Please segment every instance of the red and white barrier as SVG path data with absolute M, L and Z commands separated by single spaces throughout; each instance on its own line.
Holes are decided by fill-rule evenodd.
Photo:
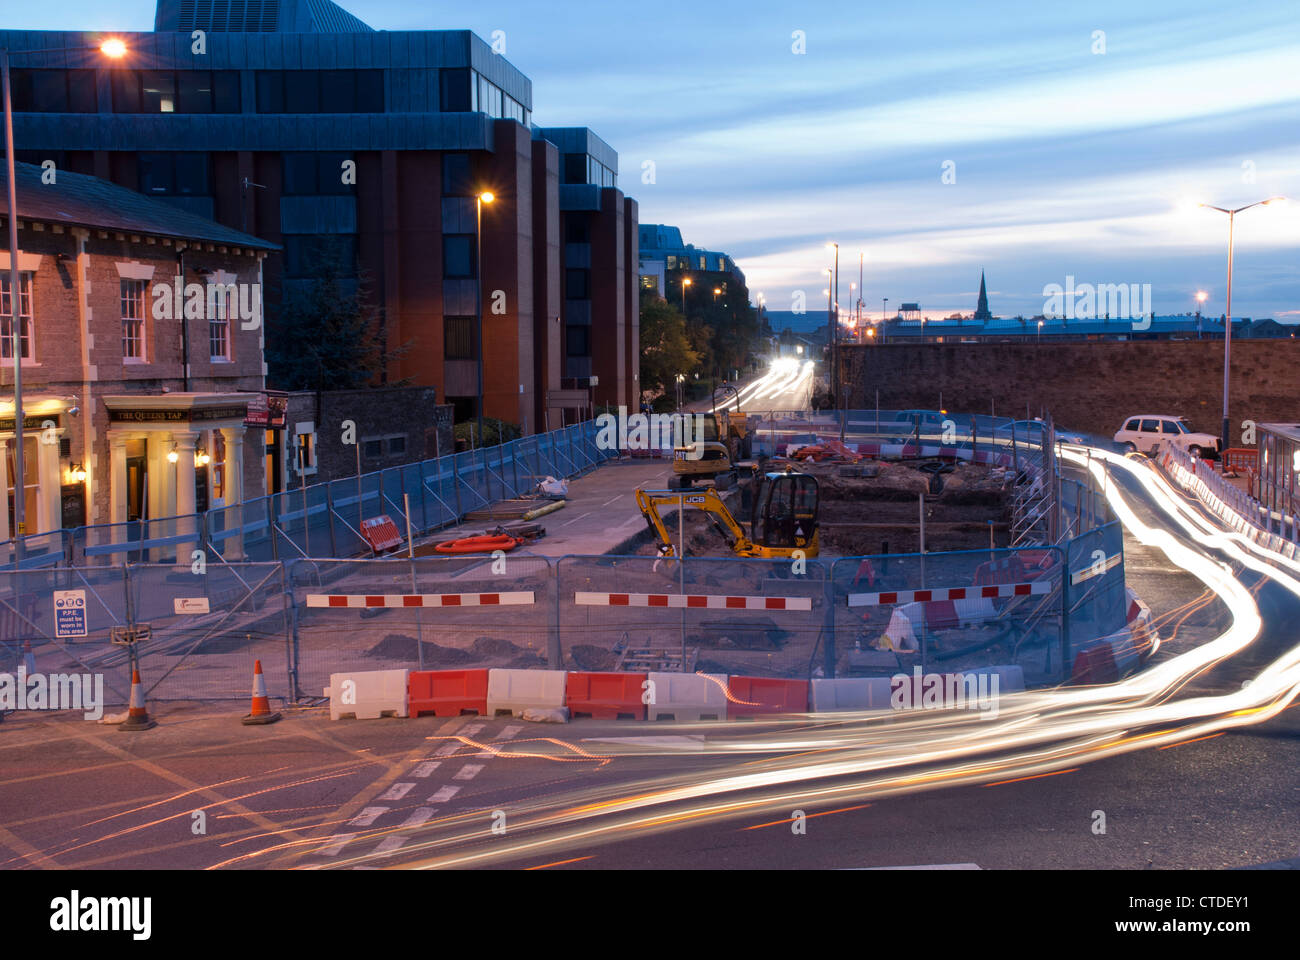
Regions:
M 923 590 L 852 594 L 848 594 L 848 606 L 855 607 L 897 605 L 917 602 L 954 601 L 1008 598 L 1018 596 L 1049 594 L 1053 587 L 1051 581 L 1041 579 L 1027 582 L 966 587 L 939 588 Z
M 574 603 L 581 606 L 652 607 L 672 609 L 709 609 L 787 611 L 811 611 L 813 599 L 806 597 L 771 597 L 704 595 L 575 592 Z
M 413 594 L 349 595 L 321 594 L 307 594 L 306 599 L 308 608 L 428 608 L 533 605 L 535 601 L 533 592 L 498 592 L 493 593 Z

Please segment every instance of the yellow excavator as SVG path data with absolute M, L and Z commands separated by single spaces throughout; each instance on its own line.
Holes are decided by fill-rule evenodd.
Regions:
M 738 465 L 751 457 L 753 440 L 747 417 L 742 413 L 738 390 L 726 382 L 713 395 L 714 410 L 701 414 L 704 435 L 696 438 L 698 444 L 675 447 L 670 486 L 688 490 L 696 479 L 712 479 L 722 490 L 739 479 Z M 728 403 L 734 403 L 735 410 L 727 410 Z
M 677 554 L 673 539 L 658 510 L 662 506 L 683 505 L 703 510 L 737 556 L 755 558 L 776 559 L 791 558 L 797 550 L 809 558 L 817 557 L 819 550 L 818 525 L 817 521 L 819 492 L 817 480 L 808 474 L 786 472 L 762 474 L 755 478 L 758 488 L 753 500 L 753 513 L 748 534 L 731 513 L 714 488 L 710 487 L 689 491 L 637 489 L 636 501 L 651 530 L 660 541 L 659 554 L 669 558 Z

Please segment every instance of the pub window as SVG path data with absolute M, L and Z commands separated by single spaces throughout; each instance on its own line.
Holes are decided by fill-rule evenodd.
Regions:
M 0 358 L 13 362 L 13 308 L 11 292 L 11 275 L 6 271 L 0 278 Z M 20 276 L 20 316 L 21 320 L 20 347 L 22 358 L 29 361 L 32 359 L 32 272 L 22 272 Z
M 230 316 L 233 305 L 232 301 L 227 298 L 232 295 L 226 295 L 226 309 L 216 311 L 217 315 L 209 318 L 210 361 L 225 362 L 231 360 Z
M 145 330 L 144 305 L 146 281 L 122 278 L 120 282 L 120 294 L 123 356 L 125 360 L 144 362 L 146 358 L 145 351 Z

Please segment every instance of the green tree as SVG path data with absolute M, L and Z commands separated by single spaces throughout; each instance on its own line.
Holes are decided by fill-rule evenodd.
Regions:
M 697 371 L 701 358 L 694 346 L 687 324 L 678 309 L 652 291 L 642 290 L 640 305 L 640 384 L 643 391 L 651 393 L 669 392 L 678 373 L 690 375 Z
M 317 278 L 284 284 L 277 321 L 268 325 L 266 351 L 269 383 L 283 390 L 332 390 L 361 388 L 381 382 L 389 364 L 404 355 L 409 345 L 390 349 L 378 309 L 371 305 L 366 277 L 354 282 L 341 279 L 339 265 L 331 261 L 321 264 Z M 405 381 L 387 381 L 387 385 L 402 385 Z

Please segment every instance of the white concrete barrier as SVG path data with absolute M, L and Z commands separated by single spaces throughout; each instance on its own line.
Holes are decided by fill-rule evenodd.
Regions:
M 378 671 L 360 671 L 331 674 L 330 686 L 324 689 L 324 695 L 330 699 L 330 716 L 333 721 L 349 716 L 359 719 L 376 719 L 385 715 L 408 717 L 408 669 Z
M 964 674 L 979 677 L 985 675 L 996 675 L 999 679 L 999 694 L 1024 690 L 1025 686 L 1023 668 L 1019 665 L 997 665 L 964 671 Z
M 811 683 L 811 708 L 813 712 L 884 710 L 891 709 L 891 680 L 887 677 L 865 678 L 813 679 Z
M 533 709 L 544 711 L 562 710 L 565 706 L 566 672 L 557 670 L 491 669 L 488 676 L 487 705 L 487 717 L 492 718 L 505 711 L 517 718 L 526 710 Z
M 650 701 L 647 705 L 647 715 L 650 720 L 671 719 L 681 722 L 694 722 L 702 720 L 727 720 L 728 680 L 726 674 L 691 674 L 651 672 L 647 677 Z

